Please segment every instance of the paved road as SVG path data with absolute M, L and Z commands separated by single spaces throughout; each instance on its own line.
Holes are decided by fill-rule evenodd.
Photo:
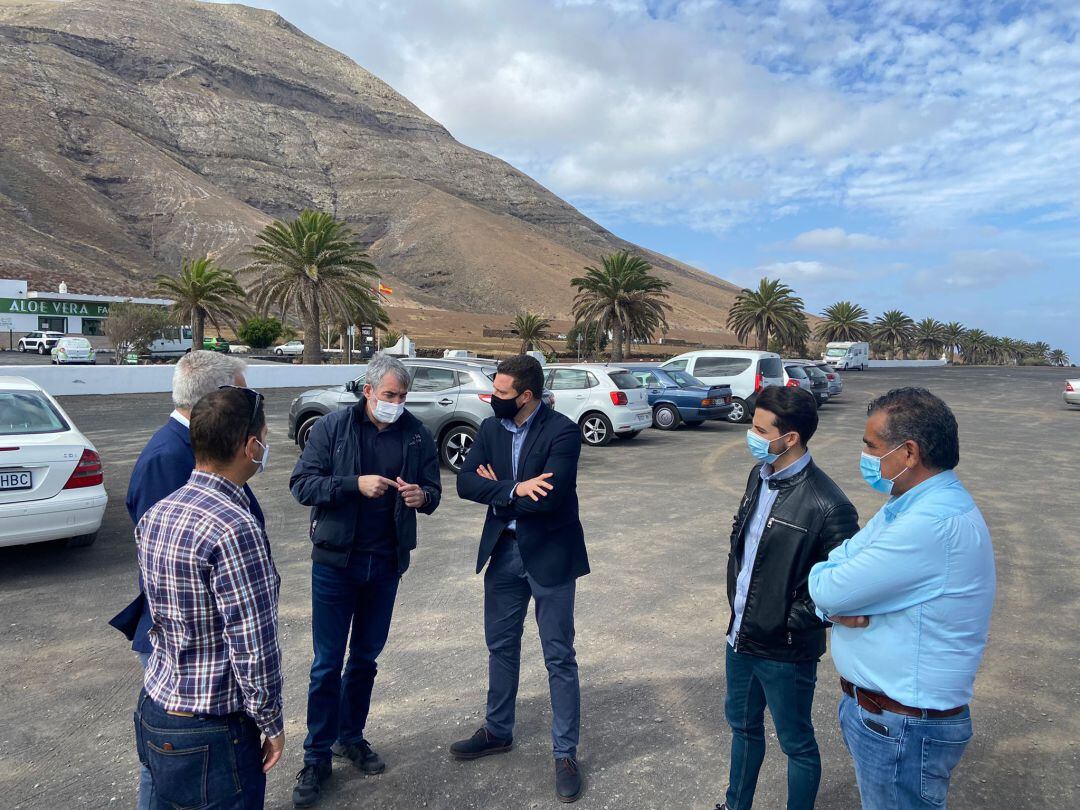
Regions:
M 579 583 L 578 625 L 584 724 L 581 759 L 588 783 L 582 808 L 712 808 L 722 797 L 726 777 L 727 731 L 723 721 L 723 634 L 727 618 L 723 578 L 730 521 L 750 463 L 740 429 L 726 424 L 669 434 L 649 430 L 635 441 L 583 452 L 580 491 L 593 572 Z M 991 640 L 973 702 L 977 735 L 957 773 L 951 808 L 1072 808 L 1080 806 L 1080 715 L 1078 711 L 1076 439 L 1080 410 L 1067 411 L 1060 400 L 1062 372 L 1043 369 L 958 369 L 852 372 L 843 398 L 825 408 L 812 448 L 818 461 L 848 491 L 865 521 L 882 502 L 858 477 L 859 444 L 867 399 L 899 384 L 925 384 L 950 401 L 960 421 L 963 459 L 959 472 L 981 505 L 994 535 L 1000 589 Z M 140 678 L 136 658 L 104 622 L 134 594 L 135 551 L 122 501 L 131 467 L 142 445 L 170 410 L 166 396 L 68 397 L 63 404 L 103 453 L 111 501 L 99 541 L 90 549 L 67 551 L 49 546 L 0 549 L 0 793 L 7 808 L 131 807 L 136 779 L 130 715 Z M 386 775 L 366 779 L 346 767 L 338 770 L 323 807 L 526 808 L 552 806 L 548 699 L 542 657 L 531 625 L 526 632 L 515 753 L 470 764 L 449 761 L 447 745 L 481 725 L 485 688 L 481 579 L 472 573 L 483 510 L 454 497 L 452 476 L 443 474 L 448 494 L 436 516 L 422 520 L 420 548 L 401 588 L 391 639 L 382 658 L 368 736 L 390 765 Z M 287 755 L 269 781 L 268 807 L 289 808 L 293 775 L 300 768 L 307 669 L 310 663 L 309 561 L 305 514 L 285 489 L 296 453 L 286 438 L 285 414 L 294 391 L 268 392 L 274 450 L 270 470 L 253 483 L 264 507 L 283 583 L 281 613 L 287 689 Z M 825 770 L 818 808 L 842 810 L 858 807 L 852 769 L 836 728 L 836 675 L 827 657 L 820 665 L 815 717 Z M 756 806 L 783 807 L 785 763 L 772 735 Z

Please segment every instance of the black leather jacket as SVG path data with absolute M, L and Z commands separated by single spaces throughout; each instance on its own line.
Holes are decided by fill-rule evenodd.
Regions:
M 775 660 L 790 661 L 817 660 L 825 651 L 825 628 L 829 625 L 817 617 L 807 586 L 808 574 L 814 564 L 825 559 L 830 551 L 859 530 L 857 511 L 835 483 L 811 461 L 806 468 L 788 478 L 767 482 L 768 487 L 779 490 L 758 547 L 736 646 L 739 651 Z M 757 502 L 762 483 L 758 464 L 751 472 L 744 497 L 734 520 L 727 571 L 728 600 L 732 610 L 728 634 L 734 621 L 734 601 L 744 545 L 744 533 Z

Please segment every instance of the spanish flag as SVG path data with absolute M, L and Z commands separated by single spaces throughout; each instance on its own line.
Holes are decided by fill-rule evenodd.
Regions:
M 393 289 L 380 282 L 378 286 L 378 292 L 383 295 L 389 295 L 393 293 Z

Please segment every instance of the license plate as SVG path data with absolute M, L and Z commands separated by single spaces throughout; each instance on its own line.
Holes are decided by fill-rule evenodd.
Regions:
M 637 416 L 637 420 L 640 421 L 645 421 L 649 418 L 650 414 L 638 414 Z
M 14 470 L 12 471 L 0 471 L 0 491 L 23 490 L 32 488 L 32 476 L 30 470 Z

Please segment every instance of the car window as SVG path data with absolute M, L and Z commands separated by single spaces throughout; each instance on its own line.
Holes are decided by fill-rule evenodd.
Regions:
M 796 379 L 807 379 L 808 376 L 801 366 L 785 366 L 789 377 Z
M 783 368 L 780 358 L 764 358 L 759 361 L 758 366 L 758 373 L 767 378 L 779 378 L 783 376 Z
M 33 391 L 0 391 L 0 435 L 33 434 L 67 431 L 68 425 L 46 397 Z
M 825 374 L 821 369 L 815 366 L 805 366 L 803 368 L 807 375 L 811 378 L 818 381 L 827 381 Z
M 457 385 L 456 373 L 453 369 L 419 366 L 412 373 L 412 379 L 410 387 L 410 392 L 434 392 L 446 390 Z
M 724 377 L 736 376 L 747 370 L 751 364 L 751 360 L 747 358 L 729 357 L 700 357 L 694 365 L 694 377 L 705 377 L 709 376 Z
M 589 383 L 589 376 L 587 372 L 583 370 L 571 369 L 554 369 L 549 388 L 554 391 L 563 390 L 576 390 L 585 389 L 591 387 Z
M 461 387 L 473 385 L 473 378 L 467 372 L 457 371 L 456 373 L 456 385 Z
M 648 387 L 655 387 L 659 384 L 651 373 L 647 372 L 634 372 L 634 375 L 643 386 Z
M 625 390 L 637 389 L 643 387 L 641 383 L 632 373 L 624 371 L 610 372 L 608 376 L 615 384 L 618 389 Z
M 705 383 L 684 371 L 672 371 L 668 373 L 678 386 L 682 388 L 693 387 L 706 387 Z
M 677 370 L 681 371 L 686 369 L 688 363 L 688 359 L 682 359 L 678 360 L 674 360 L 664 364 L 663 368 L 668 371 Z

